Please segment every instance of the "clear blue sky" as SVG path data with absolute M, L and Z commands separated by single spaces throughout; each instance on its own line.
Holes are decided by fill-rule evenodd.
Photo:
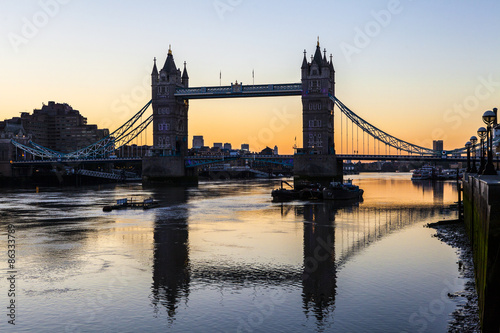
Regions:
M 233 82 L 251 83 L 254 69 L 256 83 L 299 82 L 303 50 L 313 53 L 318 35 L 322 46 L 333 55 L 336 72 L 337 97 L 362 117 L 379 127 L 405 140 L 429 146 L 432 139 L 444 139 L 447 150 L 464 144 L 481 124 L 480 116 L 484 111 L 500 104 L 500 35 L 500 2 L 492 0 L 433 1 L 428 0 L 374 1 L 267 1 L 256 0 L 152 1 L 3 0 L 0 5 L 0 86 L 0 118 L 9 118 L 38 107 L 50 100 L 69 103 L 88 117 L 89 122 L 115 129 L 150 99 L 149 76 L 154 56 L 162 66 L 170 43 L 178 68 L 187 60 L 191 86 L 219 85 L 219 72 L 222 71 L 222 84 Z M 289 152 L 294 136 L 301 138 L 301 112 L 300 97 L 271 99 L 218 101 L 192 101 L 190 108 L 190 135 L 205 135 L 206 142 L 233 142 L 234 146 L 259 136 L 277 111 L 296 114 L 283 130 L 277 131 L 270 140 L 262 138 L 258 144 L 283 147 L 282 152 Z

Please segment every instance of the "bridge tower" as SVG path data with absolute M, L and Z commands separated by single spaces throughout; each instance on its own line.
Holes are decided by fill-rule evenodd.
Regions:
M 168 54 L 166 60 L 162 69 L 158 72 L 155 59 L 152 74 L 152 97 L 153 119 L 153 156 L 186 156 L 188 148 L 188 100 L 179 99 L 174 96 L 177 87 L 181 87 L 188 88 L 189 80 L 185 62 L 182 75 L 180 69 L 176 67 L 171 49 L 169 48 Z
M 183 71 L 176 67 L 171 48 L 169 48 L 166 60 L 162 69 L 158 71 L 155 58 L 151 76 L 152 80 L 153 135 L 153 141 L 152 156 L 143 157 L 143 182 L 148 183 L 170 183 L 174 184 L 185 183 L 197 183 L 197 178 L 192 170 L 185 170 L 184 157 L 188 152 L 188 115 L 189 103 L 187 99 L 175 97 L 176 88 L 186 88 L 190 85 L 185 61 Z
M 334 136 L 334 104 L 330 97 L 335 95 L 335 72 L 331 55 L 328 61 L 326 55 L 326 49 L 322 53 L 318 39 L 315 52 L 308 63 L 305 49 L 301 68 L 303 119 L 303 148 L 298 150 L 294 157 L 294 178 L 295 186 L 299 188 L 303 182 L 318 182 L 326 185 L 333 180 L 342 181 L 343 168 L 341 160 L 337 160 L 335 155 Z
M 306 60 L 306 52 L 304 49 L 304 56 L 301 69 L 302 89 L 303 119 L 303 147 L 321 154 L 335 154 L 334 147 L 333 113 L 334 103 L 328 96 L 335 96 L 335 80 L 334 82 L 335 73 L 331 56 L 328 62 L 326 58 L 326 48 L 322 57 L 319 41 L 318 39 L 315 53 L 310 63 Z

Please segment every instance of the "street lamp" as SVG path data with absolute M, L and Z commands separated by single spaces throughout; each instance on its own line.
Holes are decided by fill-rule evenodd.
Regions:
M 471 172 L 471 164 L 470 155 L 470 151 L 472 144 L 469 140 L 465 145 L 465 146 L 467 150 L 467 167 L 466 172 L 469 173 Z
M 487 162 L 484 170 L 482 175 L 498 175 L 493 164 L 492 149 L 492 126 L 496 119 L 496 116 L 494 112 L 489 110 L 484 113 L 482 117 L 485 124 L 487 124 Z
M 477 131 L 477 133 L 480 138 L 480 166 L 478 172 L 478 174 L 482 174 L 484 170 L 485 166 L 484 155 L 484 139 L 486 138 L 487 132 L 486 128 L 482 127 L 480 127 Z
M 472 147 L 472 154 L 473 152 L 472 161 L 471 165 L 472 164 L 470 172 L 472 173 L 476 173 L 478 172 L 476 166 L 475 157 L 476 159 L 476 150 L 475 146 L 478 140 L 476 136 L 471 136 L 470 140 Z

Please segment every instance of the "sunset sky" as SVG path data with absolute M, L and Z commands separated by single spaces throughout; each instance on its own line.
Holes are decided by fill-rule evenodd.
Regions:
M 495 0 L 319 1 L 208 0 L 204 1 L 151 1 L 114 0 L 104 1 L 58 0 L 21 1 L 5 0 L 0 3 L 0 87 L 0 119 L 13 117 L 40 107 L 49 101 L 68 103 L 88 118 L 88 122 L 115 130 L 151 99 L 150 76 L 154 56 L 163 65 L 170 44 L 178 68 L 186 61 L 191 86 L 219 86 L 219 72 L 224 86 L 236 81 L 251 85 L 253 70 L 256 84 L 300 82 L 300 68 L 305 48 L 309 57 L 315 49 L 317 37 L 328 55 L 332 54 L 336 72 L 336 96 L 361 117 L 390 134 L 413 143 L 432 147 L 432 139 L 443 139 L 445 150 L 463 146 L 482 124 L 481 116 L 484 111 L 500 106 L 500 2 Z M 291 153 L 296 136 L 298 146 L 302 146 L 300 97 L 211 100 L 190 101 L 189 135 L 203 135 L 208 146 L 216 142 L 230 142 L 236 147 L 249 142 L 252 150 L 278 145 L 280 153 Z M 345 140 L 340 144 L 340 114 L 336 112 L 336 152 L 346 151 Z M 278 116 L 280 126 L 272 126 Z

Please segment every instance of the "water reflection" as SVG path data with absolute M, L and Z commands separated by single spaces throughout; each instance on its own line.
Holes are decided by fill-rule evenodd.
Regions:
M 304 256 L 304 268 L 302 282 L 303 291 L 302 294 L 304 311 L 307 317 L 311 311 L 320 326 L 330 313 L 333 313 L 335 307 L 336 281 L 335 248 L 334 244 L 335 238 L 335 227 L 334 227 L 336 211 L 332 202 L 326 202 L 323 204 L 306 204 L 303 209 L 304 217 L 304 236 L 303 240 Z
M 151 190 L 152 196 L 164 205 L 154 212 L 154 254 L 152 272 L 151 301 L 156 317 L 166 317 L 171 324 L 178 316 L 183 302 L 187 304 L 191 296 L 191 305 L 182 309 L 195 308 L 208 301 L 200 302 L 196 296 L 202 290 L 208 294 L 215 287 L 221 304 L 232 302 L 236 293 L 246 294 L 248 289 L 273 288 L 296 288 L 300 299 L 298 309 L 320 331 L 332 324 L 337 301 L 339 307 L 342 294 L 337 295 L 337 281 L 339 274 L 351 260 L 369 246 L 396 231 L 435 217 L 449 215 L 453 212 L 443 213 L 440 206 L 428 204 L 443 201 L 450 191 L 449 186 L 444 183 L 410 185 L 397 181 L 368 184 L 367 188 L 380 186 L 405 187 L 408 193 L 420 191 L 424 194 L 418 203 L 389 201 L 380 195 L 364 202 L 346 203 L 341 206 L 333 202 L 293 202 L 277 206 L 261 200 L 261 193 L 268 193 L 267 189 L 249 186 L 225 187 L 219 192 L 213 184 L 197 190 L 181 188 Z M 279 220 L 280 212 L 283 220 L 297 226 L 297 237 L 293 243 L 282 243 L 298 250 L 292 264 L 282 264 L 264 260 L 257 255 L 269 235 L 283 234 L 292 235 L 294 229 L 287 229 L 287 225 L 277 225 L 269 221 L 268 214 Z M 246 310 L 252 302 L 260 302 L 255 292 L 255 300 L 245 299 L 236 312 Z M 278 247 L 269 246 L 268 254 L 272 256 L 281 251 Z M 242 237 L 242 242 L 235 242 L 235 236 Z M 191 241 L 188 227 L 191 222 Z M 227 287 L 231 293 L 224 293 Z
M 444 199 L 445 182 L 441 181 L 423 180 L 417 181 L 412 181 L 413 186 L 421 190 L 423 195 L 427 193 L 432 194 L 433 202 L 435 204 L 442 204 Z
M 158 190 L 153 192 L 154 199 L 159 201 L 167 207 L 156 211 L 154 227 L 154 254 L 152 271 L 153 275 L 152 294 L 152 302 L 156 315 L 160 311 L 159 306 L 160 304 L 165 307 L 170 321 L 174 320 L 179 302 L 184 298 L 187 303 L 189 295 L 190 274 L 189 255 L 189 243 L 187 219 L 188 214 L 186 203 L 187 197 L 185 188 L 171 188 L 167 190 Z

